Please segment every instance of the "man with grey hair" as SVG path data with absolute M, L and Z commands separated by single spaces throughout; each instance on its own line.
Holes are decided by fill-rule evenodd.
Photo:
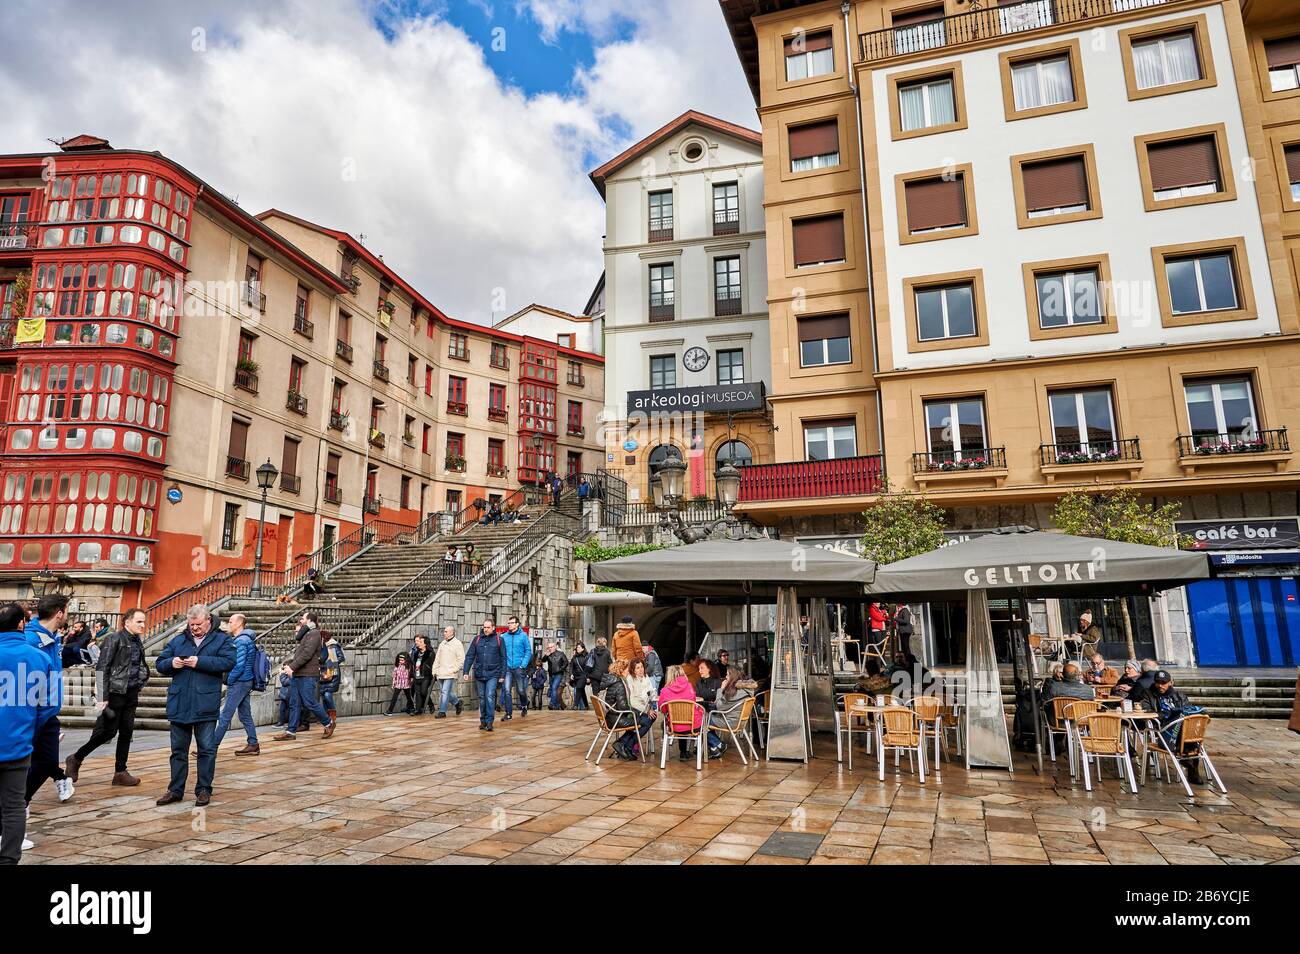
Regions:
M 246 626 L 246 616 L 240 612 L 230 615 L 227 625 L 227 631 L 234 641 L 235 663 L 226 678 L 227 691 L 224 704 L 216 726 L 214 744 L 219 747 L 237 711 L 246 735 L 246 745 L 235 752 L 236 756 L 248 756 L 261 754 L 252 711 L 251 698 L 254 682 L 254 662 L 256 654 L 255 632 Z
M 167 792 L 155 802 L 161 807 L 183 800 L 189 769 L 189 754 L 192 741 L 198 745 L 198 776 L 195 788 L 196 806 L 203 807 L 210 803 L 216 760 L 215 732 L 219 714 L 223 676 L 235 667 L 236 654 L 232 639 L 219 628 L 215 618 L 204 604 L 197 604 L 186 612 L 186 628 L 169 642 L 156 661 L 156 670 L 172 679 L 167 702 L 167 717 L 170 724 L 171 776 Z
M 1095 690 L 1083 682 L 1082 673 L 1078 664 L 1072 661 L 1064 664 L 1061 680 L 1050 680 L 1044 687 L 1042 695 L 1042 703 L 1050 715 L 1051 709 L 1051 699 L 1062 697 L 1090 700 L 1095 699 Z

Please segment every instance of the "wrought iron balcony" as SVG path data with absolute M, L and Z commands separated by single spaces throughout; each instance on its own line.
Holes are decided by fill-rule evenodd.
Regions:
M 247 481 L 249 476 L 249 462 L 245 459 L 228 455 L 226 465 L 226 475 Z
M 383 498 L 366 495 L 363 498 L 363 508 L 365 512 L 374 515 L 379 515 Z
M 345 430 L 349 422 L 349 416 L 346 412 L 338 411 L 331 411 L 330 415 L 329 428 L 340 431 Z
M 490 421 L 499 422 L 508 422 L 508 411 L 504 408 L 499 408 L 489 407 L 487 414 Z
M 301 314 L 295 314 L 294 319 L 293 330 L 310 340 L 314 337 L 314 323 Z
M 375 359 L 373 363 L 373 377 L 388 383 L 390 377 L 389 370 L 386 364 L 383 361 Z
M 652 298 L 649 305 L 649 318 L 651 322 L 668 321 L 674 320 L 675 314 L 673 295 L 669 294 L 656 298 Z
M 234 386 L 253 394 L 258 394 L 258 373 L 237 367 L 234 374 Z
M 468 346 L 457 347 L 454 345 L 449 346 L 448 357 L 460 360 L 464 360 L 468 361 L 470 357 L 470 352 Z
M 341 340 L 336 340 L 336 355 L 349 363 L 353 362 L 353 347 L 348 343 Z
M 1177 438 L 1180 457 L 1207 457 L 1241 455 L 1256 453 L 1284 453 L 1290 451 L 1287 428 L 1256 431 L 1252 434 L 1242 433 L 1199 433 L 1191 435 L 1181 435 Z
M 912 454 L 913 473 L 953 472 L 974 471 L 989 469 L 1002 469 L 1006 468 L 1005 447 L 988 447 L 971 449 L 947 451 L 934 451 Z
M 669 219 L 660 220 L 657 227 L 651 227 L 648 232 L 648 243 L 672 242 L 674 235 L 674 226 L 673 221 L 670 217 Z
M 448 400 L 446 406 L 446 410 L 448 414 L 459 416 L 468 416 L 468 406 L 466 402 Z
M 244 304 L 261 312 L 265 312 L 266 304 L 266 298 L 265 294 L 261 293 L 257 282 L 246 282 L 243 289 L 242 300 Z
M 585 387 L 585 377 L 580 373 L 578 374 L 570 374 L 567 376 L 566 383 L 570 386 L 577 388 L 581 388 Z
M 490 366 L 497 369 L 508 370 L 510 366 L 509 357 L 503 352 L 499 353 L 494 349 L 490 359 Z
M 378 448 L 384 448 L 386 445 L 386 435 L 382 432 L 375 428 L 372 428 L 369 437 L 369 442 L 371 446 Z
M 286 473 L 281 473 L 280 478 L 280 488 L 286 492 L 294 494 L 300 494 L 301 478 L 297 475 Z
M 738 290 L 734 296 L 720 297 L 715 297 L 715 316 L 732 316 L 742 314 L 742 301 Z
M 306 415 L 308 408 L 308 400 L 306 396 L 298 392 L 292 391 L 287 393 L 286 404 L 286 409 L 302 415 Z
M 739 498 L 741 502 L 779 501 L 838 496 L 858 496 L 878 493 L 884 489 L 884 468 L 882 455 L 865 455 L 829 460 L 747 465 L 738 467 L 742 474 Z
M 36 225 L 31 223 L 17 222 L 7 222 L 0 225 L 0 252 L 26 249 L 36 246 Z
M 332 484 L 326 483 L 323 495 L 325 502 L 336 505 L 340 504 L 342 500 L 341 488 L 336 484 Z
M 1142 460 L 1138 438 L 1128 439 L 1049 444 L 1040 445 L 1040 463 L 1044 466 L 1111 463 Z

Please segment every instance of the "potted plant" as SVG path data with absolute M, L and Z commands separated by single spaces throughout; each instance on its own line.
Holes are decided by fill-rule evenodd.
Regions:
M 410 431 L 405 431 L 402 438 L 405 443 L 409 445 L 414 445 L 415 438 L 414 434 Z
M 381 304 L 381 309 L 386 313 L 391 316 L 395 313 L 395 304 L 388 300 L 384 300 Z
M 447 454 L 445 461 L 445 465 L 448 470 L 457 471 L 463 471 L 466 465 L 466 461 L 464 455 L 451 454 Z
M 259 364 L 250 358 L 244 357 L 240 357 L 237 361 L 237 370 L 248 374 L 257 374 L 259 370 Z

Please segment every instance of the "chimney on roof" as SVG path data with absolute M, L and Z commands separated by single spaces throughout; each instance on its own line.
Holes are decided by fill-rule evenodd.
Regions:
M 59 142 L 60 149 L 65 152 L 89 151 L 112 148 L 107 139 L 87 134 L 82 134 Z

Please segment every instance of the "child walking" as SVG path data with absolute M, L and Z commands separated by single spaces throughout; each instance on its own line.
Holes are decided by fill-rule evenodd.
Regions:
M 414 699 L 412 689 L 412 674 L 410 656 L 405 652 L 401 652 L 396 656 L 392 678 L 393 692 L 387 709 L 384 713 L 385 716 L 391 716 L 400 696 L 404 693 L 406 700 L 406 714 L 414 713 Z

